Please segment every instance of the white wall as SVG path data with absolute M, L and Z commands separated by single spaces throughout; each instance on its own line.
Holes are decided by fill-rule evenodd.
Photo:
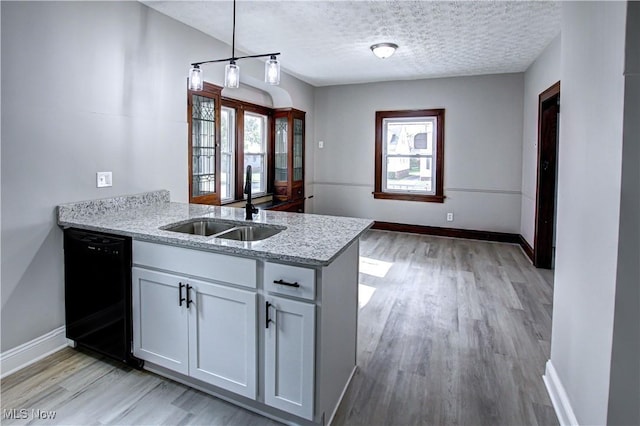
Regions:
M 562 33 L 561 98 L 558 195 L 557 242 L 551 352 L 551 361 L 567 394 L 579 424 L 606 424 L 607 418 L 617 260 L 620 207 L 624 82 L 624 59 L 626 3 L 602 2 L 568 2 L 562 4 Z
M 524 103 L 522 149 L 522 201 L 521 206 L 520 233 L 533 248 L 535 225 L 536 193 L 538 142 L 538 110 L 539 94 L 560 80 L 561 40 L 559 34 L 529 67 L 524 76 Z
M 1 230 L 2 270 L 2 352 L 51 331 L 64 324 L 62 234 L 55 222 L 54 207 L 61 203 L 164 188 L 170 190 L 173 201 L 188 201 L 187 154 L 186 81 L 190 62 L 228 55 L 228 46 L 136 2 L 1 2 L 2 27 L 2 166 Z M 313 104 L 313 87 L 283 74 L 278 103 L 287 98 L 290 87 L 292 106 L 309 111 Z M 243 78 L 259 81 L 264 70 L 262 61 L 242 61 Z M 96 171 L 113 171 L 113 188 L 100 189 L 95 188 Z M 221 85 L 224 65 L 204 68 L 205 80 Z M 222 95 L 233 97 L 226 88 Z
M 638 262 L 640 254 L 640 166 L 640 103 L 640 2 L 629 2 L 627 6 L 625 90 L 625 99 L 620 217 L 617 275 L 610 388 L 607 425 L 640 425 L 640 267 Z
M 316 90 L 315 108 L 317 125 L 313 143 L 316 157 L 314 181 L 315 211 L 319 213 L 365 217 L 380 221 L 516 233 L 520 232 L 523 82 L 523 74 L 503 74 L 482 76 L 323 87 Z M 374 187 L 375 111 L 383 110 L 422 109 L 424 108 L 445 108 L 445 152 L 444 191 L 446 198 L 444 204 L 374 199 L 371 193 Z M 455 222 L 446 222 L 446 212 L 454 212 Z M 323 140 L 326 148 L 318 149 L 316 143 Z

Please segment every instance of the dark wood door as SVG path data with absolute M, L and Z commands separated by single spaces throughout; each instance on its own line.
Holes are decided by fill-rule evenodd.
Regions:
M 558 115 L 559 111 L 559 83 L 556 84 L 540 95 L 539 106 L 539 117 L 538 166 L 536 204 L 536 214 L 534 252 L 534 263 L 535 267 L 551 269 L 553 263 L 553 255 L 555 216 L 555 208 L 557 168 Z

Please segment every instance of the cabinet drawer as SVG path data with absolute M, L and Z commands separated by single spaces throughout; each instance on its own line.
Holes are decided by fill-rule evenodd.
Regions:
M 311 300 L 315 300 L 315 270 L 313 269 L 299 267 L 266 262 L 264 272 L 264 282 L 265 288 L 268 292 L 293 296 Z
M 256 260 L 185 248 L 133 240 L 133 264 L 141 266 L 146 266 L 199 277 L 212 280 L 230 283 L 251 288 L 256 288 Z

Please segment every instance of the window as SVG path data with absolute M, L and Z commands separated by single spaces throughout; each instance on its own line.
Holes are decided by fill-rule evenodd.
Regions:
M 444 130 L 444 109 L 434 109 L 430 110 L 394 111 L 376 111 L 376 118 L 375 198 L 431 202 L 443 202 Z
M 252 168 L 252 196 L 258 196 L 265 195 L 267 191 L 267 164 L 266 160 L 267 148 L 267 135 L 268 131 L 267 126 L 268 118 L 266 115 L 250 112 L 244 112 L 244 144 L 243 148 L 244 154 L 244 171 L 249 164 Z
M 236 113 L 235 109 L 223 106 L 221 110 L 221 202 L 227 202 L 235 200 L 235 155 Z
M 242 200 L 245 196 L 244 189 L 247 165 L 252 165 L 252 197 L 254 198 L 265 195 L 272 191 L 272 186 L 269 182 L 269 174 L 271 146 L 271 126 L 273 111 L 268 108 L 242 101 L 222 97 L 221 120 L 221 174 L 221 204 Z

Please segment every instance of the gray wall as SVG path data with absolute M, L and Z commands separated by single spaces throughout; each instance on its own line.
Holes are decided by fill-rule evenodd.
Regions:
M 365 217 L 381 221 L 520 233 L 522 138 L 523 74 L 503 74 L 482 76 L 337 86 L 317 88 L 315 98 L 316 121 L 324 124 L 317 127 L 313 143 L 316 157 L 314 181 L 315 211 L 319 213 Z M 374 186 L 374 157 L 375 111 L 383 110 L 422 109 L 420 108 L 445 108 L 445 159 L 444 182 L 446 200 L 443 204 L 374 199 L 371 193 Z M 446 222 L 446 212 L 454 212 L 455 222 Z M 325 148 L 320 150 L 316 143 L 324 140 Z
M 520 233 L 533 248 L 535 224 L 536 192 L 538 143 L 538 110 L 539 94 L 560 80 L 561 44 L 561 39 L 558 35 L 530 66 L 524 74 L 524 101 L 522 151 L 522 201 L 521 206 Z
M 625 20 L 627 4 L 607 2 L 568 2 L 562 4 L 562 35 L 561 96 L 557 242 L 551 350 L 551 361 L 567 394 L 579 424 L 606 424 L 607 418 L 616 280 L 620 202 L 623 126 Z
M 608 425 L 640 425 L 640 267 L 638 262 L 640 254 L 640 122 L 638 118 L 640 114 L 640 2 L 629 2 L 627 6 L 625 92 L 625 100 L 620 218 L 614 324 L 608 415 Z
M 55 223 L 54 208 L 57 204 L 163 188 L 170 190 L 173 201 L 187 201 L 187 152 L 186 85 L 189 62 L 228 56 L 228 46 L 150 9 L 137 2 L 1 2 L 2 61 L 1 232 L 2 269 L 1 350 L 5 351 L 47 333 L 64 324 L 62 233 Z M 313 88 L 288 75 L 283 75 L 281 87 L 277 89 L 274 104 L 310 111 L 313 106 Z M 257 61 L 242 61 L 243 80 L 260 81 L 264 63 Z M 96 171 L 113 171 L 113 188 L 99 189 L 95 187 Z M 221 85 L 223 65 L 204 69 L 206 80 Z M 239 94 L 243 98 L 255 96 L 248 88 Z M 310 112 L 307 123 L 313 130 L 313 116 Z M 234 93 L 224 90 L 223 95 L 233 97 Z M 312 154 L 307 160 L 313 165 Z

